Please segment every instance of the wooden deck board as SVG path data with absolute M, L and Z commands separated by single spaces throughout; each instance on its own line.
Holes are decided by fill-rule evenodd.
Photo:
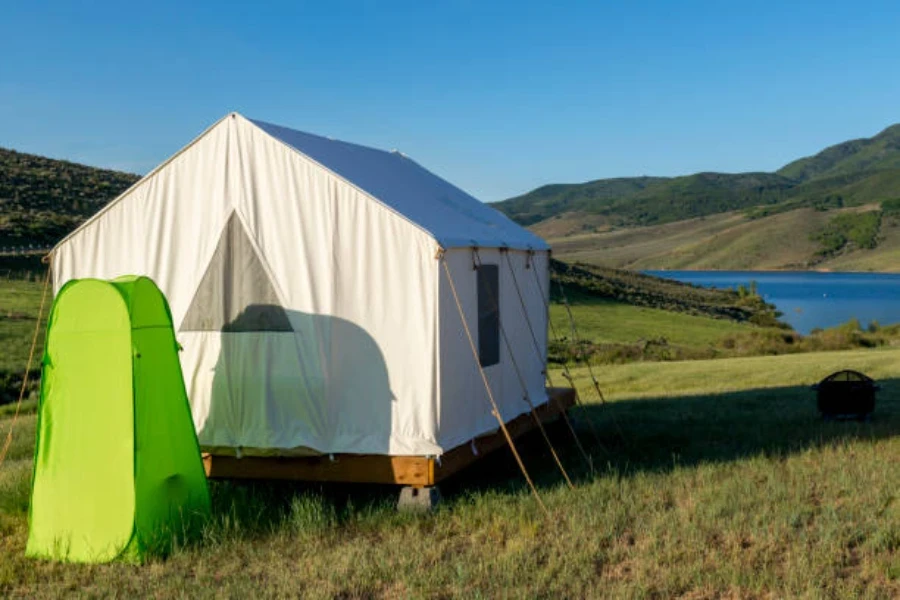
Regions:
M 213 478 L 274 479 L 322 482 L 350 482 L 407 485 L 412 486 L 431 486 L 468 466 L 487 454 L 508 445 L 500 429 L 461 445 L 445 453 L 441 457 L 338 454 L 333 456 L 295 457 L 248 457 L 238 458 L 231 456 L 204 454 L 203 461 L 207 476 Z M 574 390 L 567 388 L 552 388 L 548 390 L 550 401 L 537 407 L 535 411 L 542 421 L 549 421 L 575 404 Z M 513 440 L 537 427 L 529 411 L 505 424 Z

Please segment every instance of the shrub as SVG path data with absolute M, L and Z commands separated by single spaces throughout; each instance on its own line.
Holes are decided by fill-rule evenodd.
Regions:
M 811 240 L 818 242 L 821 246 L 817 254 L 821 257 L 832 256 L 848 248 L 874 249 L 877 245 L 881 222 L 881 211 L 870 211 L 861 213 L 848 213 L 836 215 L 819 231 L 810 236 Z

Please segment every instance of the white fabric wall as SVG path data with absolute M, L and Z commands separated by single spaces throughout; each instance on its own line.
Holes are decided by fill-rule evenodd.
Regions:
M 72 277 L 110 278 L 133 273 L 151 276 L 167 296 L 177 331 L 203 276 L 229 215 L 236 210 L 265 263 L 295 332 L 222 333 L 218 332 L 178 332 L 183 370 L 201 445 L 208 447 L 241 447 L 250 454 L 255 449 L 309 448 L 321 452 L 436 454 L 437 352 L 437 244 L 424 231 L 243 120 L 228 117 L 129 192 L 125 197 L 62 244 L 53 255 L 55 290 Z
M 499 268 L 499 301 L 501 326 L 526 385 L 531 402 L 537 406 L 547 401 L 543 370 L 546 363 L 547 333 L 547 311 L 540 292 L 549 293 L 548 252 L 538 252 L 532 255 L 530 261 L 531 268 L 526 270 L 527 252 L 507 250 L 509 262 L 499 249 L 481 248 L 477 251 L 483 264 L 497 264 Z M 490 403 L 474 357 L 461 322 L 458 309 L 442 266 L 440 276 L 440 359 L 441 379 L 439 443 L 444 449 L 450 449 L 497 428 L 496 418 L 491 414 Z M 508 349 L 501 334 L 500 347 L 500 363 L 484 368 L 493 395 L 506 422 L 530 410 Z M 477 278 L 473 265 L 473 249 L 462 248 L 447 251 L 444 258 L 451 271 L 452 278 L 477 349 L 478 345 Z M 513 279 L 513 271 L 524 299 L 529 319 L 538 341 L 540 353 L 536 351 Z M 535 271 L 540 279 L 540 287 L 535 279 Z
M 155 280 L 169 301 L 178 339 L 184 348 L 181 360 L 195 424 L 202 446 L 240 448 L 246 453 L 288 453 L 302 448 L 324 453 L 370 453 L 400 455 L 437 455 L 497 427 L 439 259 L 437 242 L 422 228 L 239 116 L 228 116 L 59 245 L 53 254 L 54 290 L 73 278 L 112 278 L 125 274 L 144 274 Z M 294 332 L 178 331 L 231 214 L 236 213 L 262 261 Z M 543 373 L 545 357 L 535 351 L 507 263 L 497 249 L 481 249 L 481 260 L 500 265 L 500 316 L 535 405 L 546 401 Z M 502 339 L 500 364 L 486 369 L 505 421 L 529 410 Z M 451 249 L 446 253 L 473 335 L 477 335 L 477 296 L 470 249 Z M 541 348 L 546 352 L 546 311 L 523 251 L 509 251 Z M 547 292 L 547 252 L 537 252 L 532 262 Z

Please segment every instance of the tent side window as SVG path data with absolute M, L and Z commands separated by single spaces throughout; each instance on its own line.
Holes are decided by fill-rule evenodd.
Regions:
M 481 366 L 485 367 L 500 363 L 500 325 L 499 302 L 499 280 L 498 265 L 492 264 L 481 264 L 477 270 L 478 318 L 478 329 L 479 357 Z

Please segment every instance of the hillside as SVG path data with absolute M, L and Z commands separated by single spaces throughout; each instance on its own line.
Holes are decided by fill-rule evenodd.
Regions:
M 652 226 L 621 228 L 584 226 L 578 215 L 566 215 L 537 224 L 531 228 L 551 243 L 556 257 L 566 261 L 633 270 L 658 269 L 795 270 L 900 271 L 900 224 L 896 215 L 878 204 L 824 211 L 805 207 L 752 219 L 742 212 L 732 212 Z M 849 239 L 848 234 L 859 237 L 856 241 Z M 852 229 L 858 221 L 860 231 Z
M 90 167 L 66 161 L 51 159 L 0 148 L 0 248 L 26 246 L 44 247 L 53 244 L 100 208 L 140 178 L 136 175 Z
M 781 176 L 801 181 L 851 175 L 863 172 L 900 169 L 900 123 L 889 127 L 874 137 L 852 140 L 829 147 L 814 156 L 800 159 L 788 164 L 777 172 Z
M 705 173 L 673 178 L 640 177 L 600 180 L 581 184 L 544 186 L 522 196 L 498 203 L 494 206 L 549 240 L 559 258 L 619 268 L 796 269 L 900 270 L 900 229 L 896 226 L 900 205 L 900 125 L 891 126 L 872 138 L 853 140 L 830 147 L 813 156 L 792 162 L 775 173 Z
M 849 141 L 829 147 L 815 155 L 794 161 L 774 173 L 699 173 L 682 177 L 646 177 L 603 179 L 582 184 L 546 185 L 529 193 L 494 205 L 551 242 L 558 259 L 626 269 L 700 268 L 705 269 L 814 269 L 900 270 L 900 125 L 893 125 L 874 137 Z M 137 180 L 137 175 L 100 169 L 0 148 L 0 248 L 49 247 Z
M 569 299 L 584 301 L 603 300 L 710 318 L 750 323 L 770 327 L 780 327 L 774 307 L 755 294 L 742 293 L 729 289 L 718 289 L 706 288 L 633 272 L 592 266 L 567 264 L 558 260 L 551 260 L 550 270 L 555 284 L 551 290 L 551 298 L 558 303 L 563 300 L 558 284 L 564 286 Z
M 545 186 L 522 196 L 497 203 L 494 206 L 522 224 L 531 225 L 560 214 L 579 211 L 601 217 L 604 223 L 615 225 L 638 225 L 670 222 L 693 217 L 719 213 L 734 209 L 776 204 L 788 200 L 796 182 L 776 174 L 764 173 L 731 174 L 713 173 L 699 173 L 694 175 L 672 178 L 655 178 L 649 177 L 602 180 L 582 184 Z

